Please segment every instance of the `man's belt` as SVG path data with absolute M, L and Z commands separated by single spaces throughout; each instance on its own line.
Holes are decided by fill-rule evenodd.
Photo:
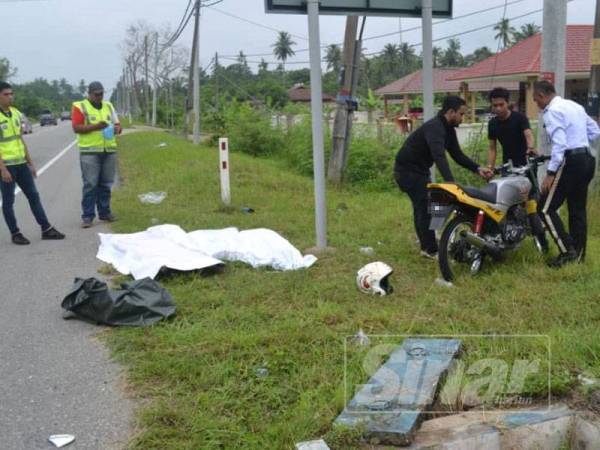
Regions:
M 565 151 L 565 156 L 573 156 L 581 154 L 590 154 L 589 148 L 587 147 L 580 147 L 573 149 L 569 149 Z

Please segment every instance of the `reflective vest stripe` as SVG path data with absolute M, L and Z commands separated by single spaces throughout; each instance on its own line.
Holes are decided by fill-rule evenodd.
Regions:
M 19 158 L 17 159 L 7 160 L 3 160 L 4 165 L 9 166 L 15 165 L 24 164 L 27 162 L 25 158 Z
M 21 139 L 20 135 L 13 135 L 15 136 L 5 137 L 7 138 L 1 137 L 0 138 L 0 142 L 8 142 L 16 140 Z

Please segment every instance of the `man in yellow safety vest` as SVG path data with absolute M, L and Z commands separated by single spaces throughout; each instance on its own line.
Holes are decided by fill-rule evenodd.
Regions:
M 43 240 L 60 240 L 66 237 L 50 225 L 40 199 L 34 180 L 38 176 L 21 133 L 22 115 L 19 110 L 12 106 L 14 99 L 14 95 L 11 85 L 5 82 L 0 82 L 0 188 L 2 199 L 2 210 L 5 221 L 11 234 L 12 242 L 17 245 L 26 245 L 31 243 L 19 230 L 14 212 L 15 192 L 17 184 L 28 200 L 32 212 L 41 229 L 41 235 Z
M 82 203 L 82 227 L 87 228 L 91 227 L 97 211 L 100 220 L 110 222 L 117 220 L 111 211 L 110 203 L 112 187 L 116 171 L 116 152 L 117 148 L 116 135 L 121 133 L 119 119 L 113 106 L 109 101 L 103 101 L 104 89 L 100 82 L 94 81 L 88 87 L 88 97 L 84 100 L 73 103 L 71 118 L 73 129 L 77 136 L 80 153 L 80 163 L 83 182 Z

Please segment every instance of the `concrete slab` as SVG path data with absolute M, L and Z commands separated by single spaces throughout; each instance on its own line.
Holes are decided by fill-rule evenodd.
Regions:
M 596 450 L 600 448 L 600 420 L 581 416 L 577 416 L 574 421 L 573 429 L 571 437 L 571 450 Z
M 330 450 L 330 449 L 324 440 L 320 439 L 322 440 L 317 440 L 309 441 L 298 443 L 296 445 L 296 449 L 299 450 Z
M 336 424 L 355 426 L 361 423 L 366 425 L 366 437 L 375 442 L 396 445 L 409 445 L 422 418 L 423 413 L 434 401 L 440 378 L 446 373 L 454 358 L 458 356 L 461 348 L 461 341 L 453 339 L 406 339 L 400 347 L 393 351 L 386 363 L 382 365 L 366 384 L 361 388 L 336 420 Z

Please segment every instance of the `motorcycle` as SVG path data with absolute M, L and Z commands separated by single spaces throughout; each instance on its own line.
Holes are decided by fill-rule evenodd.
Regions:
M 537 200 L 540 194 L 537 176 L 538 167 L 550 157 L 545 155 L 533 158 L 529 157 L 525 166 L 514 168 L 511 161 L 495 168 L 493 173 L 500 176 L 481 188 L 467 187 L 454 183 L 428 183 L 431 218 L 430 229 L 441 231 L 438 256 L 439 265 L 443 278 L 447 281 L 452 281 L 464 273 L 472 275 L 479 273 L 485 258 L 490 257 L 494 260 L 500 259 L 505 252 L 517 249 L 527 236 L 532 236 L 536 247 L 540 253 L 546 252 L 548 248 L 544 227 L 537 211 Z

